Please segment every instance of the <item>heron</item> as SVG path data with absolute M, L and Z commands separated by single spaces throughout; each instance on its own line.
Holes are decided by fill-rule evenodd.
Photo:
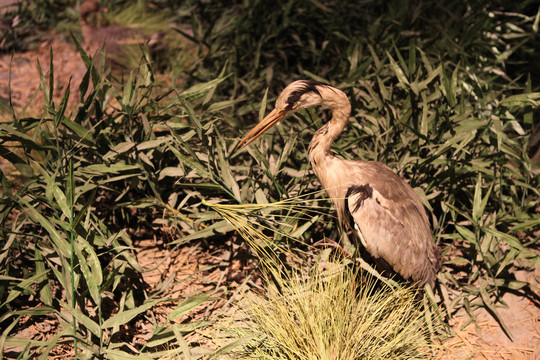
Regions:
M 351 112 L 351 105 L 345 93 L 339 89 L 330 85 L 310 80 L 298 80 L 288 85 L 277 98 L 274 109 L 238 143 L 237 149 L 244 148 L 281 120 L 300 110 L 319 105 L 329 108 L 332 114 L 332 118 L 316 131 L 308 147 L 308 160 L 315 174 L 336 208 L 339 222 L 343 228 L 352 230 L 359 238 L 364 247 L 371 256 L 379 269 L 387 270 L 420 287 L 427 283 L 433 288 L 435 284 L 436 274 L 440 268 L 440 254 L 433 240 L 428 216 L 420 200 L 410 185 L 386 165 L 375 161 L 347 160 L 333 155 L 330 150 L 333 142 L 343 131 L 349 120 Z

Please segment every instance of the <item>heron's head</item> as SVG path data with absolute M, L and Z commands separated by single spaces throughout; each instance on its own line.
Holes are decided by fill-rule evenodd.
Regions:
M 318 105 L 325 105 L 332 108 L 340 103 L 344 99 L 348 105 L 348 100 L 343 92 L 329 85 L 309 80 L 298 80 L 288 85 L 281 93 L 278 97 L 275 104 L 275 109 L 269 114 L 238 143 L 237 148 L 242 148 L 246 146 L 256 139 L 274 125 L 286 117 L 299 110 Z
M 323 89 L 331 89 L 331 86 L 317 82 L 308 80 L 298 80 L 288 85 L 281 93 L 276 101 L 275 108 L 291 112 L 322 104 L 323 100 L 322 93 Z

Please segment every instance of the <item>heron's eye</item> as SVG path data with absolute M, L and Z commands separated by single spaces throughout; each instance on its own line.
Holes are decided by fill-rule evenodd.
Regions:
M 304 92 L 299 91 L 295 91 L 289 95 L 286 102 L 287 106 L 286 108 L 289 110 L 295 109 L 297 106 L 297 104 Z

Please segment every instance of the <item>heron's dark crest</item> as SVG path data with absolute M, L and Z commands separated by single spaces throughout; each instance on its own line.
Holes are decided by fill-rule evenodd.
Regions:
M 320 86 L 329 86 L 323 83 L 311 80 L 306 80 L 302 82 L 302 87 L 301 87 L 290 94 L 286 101 L 287 105 L 286 110 L 292 110 L 294 106 L 304 94 L 311 92 L 315 93 L 321 97 L 321 94 L 317 87 Z

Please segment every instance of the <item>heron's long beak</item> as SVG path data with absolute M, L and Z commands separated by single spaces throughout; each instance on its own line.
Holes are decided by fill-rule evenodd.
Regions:
M 241 149 L 247 146 L 274 125 L 280 121 L 287 116 L 287 111 L 275 109 L 265 117 L 258 125 L 245 135 L 245 137 L 237 144 L 236 148 Z

